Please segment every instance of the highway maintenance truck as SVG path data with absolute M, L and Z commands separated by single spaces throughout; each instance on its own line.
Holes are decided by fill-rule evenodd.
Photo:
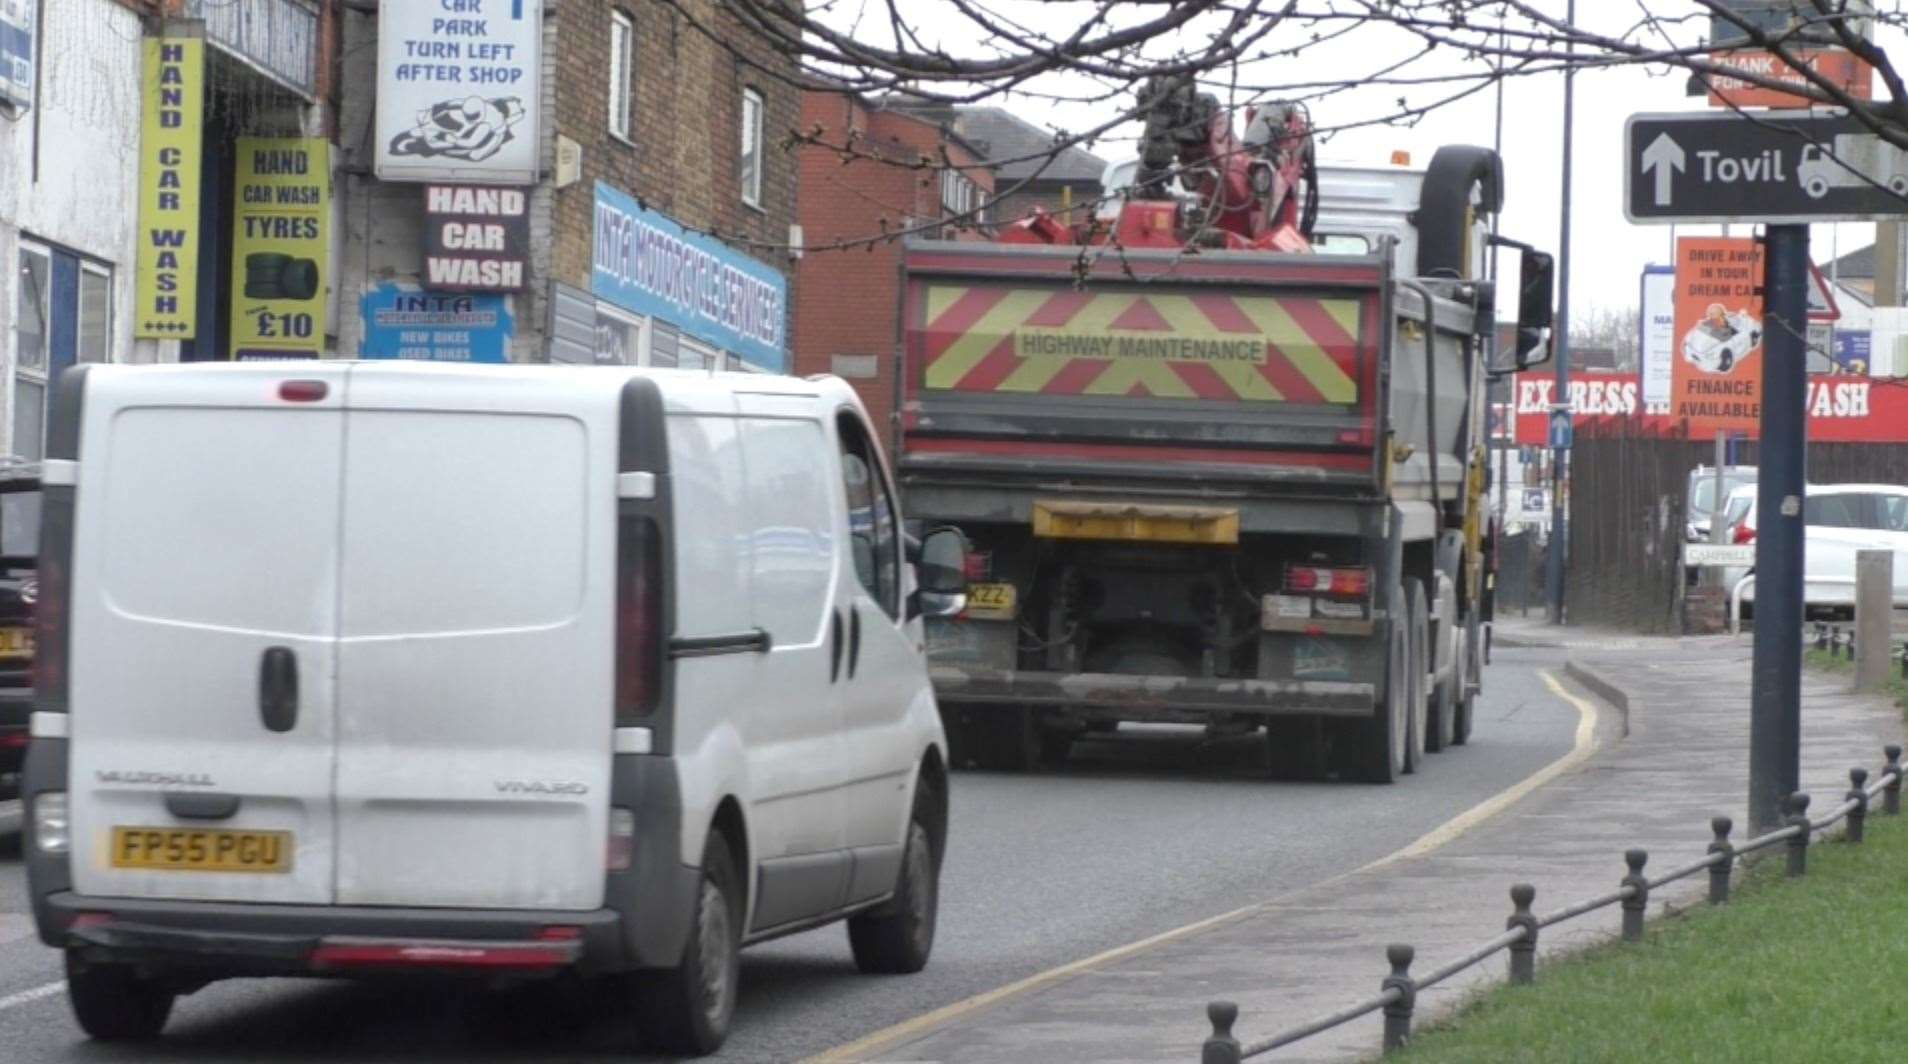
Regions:
M 1500 159 L 1486 148 L 1445 147 L 1422 172 L 1400 167 L 1318 170 L 1302 109 L 1274 104 L 1251 113 L 1243 142 L 1215 102 L 1183 85 L 1148 85 L 1154 104 L 1139 160 L 1108 168 L 1108 196 L 1091 222 L 1073 225 L 1037 212 L 984 242 L 916 241 L 905 247 L 897 431 L 900 477 L 911 514 L 962 530 L 970 540 L 968 609 L 927 629 L 934 682 L 957 759 L 995 769 L 1019 769 L 1064 757 L 1076 739 L 1133 721 L 1201 724 L 1213 738 L 1262 734 L 1273 773 L 1389 782 L 1419 767 L 1426 752 L 1465 742 L 1481 681 L 1490 593 L 1486 379 L 1533 363 L 1551 326 L 1551 257 L 1491 233 L 1504 191 Z M 1498 293 L 1487 266 L 1502 246 L 1518 249 L 1516 349 L 1494 354 Z

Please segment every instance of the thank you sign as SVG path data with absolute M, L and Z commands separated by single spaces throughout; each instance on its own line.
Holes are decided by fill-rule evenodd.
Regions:
M 379 4 L 376 174 L 381 180 L 533 185 L 538 181 L 542 0 L 407 0 Z

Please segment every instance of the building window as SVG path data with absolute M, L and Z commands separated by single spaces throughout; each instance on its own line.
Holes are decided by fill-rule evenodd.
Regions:
M 599 303 L 597 309 L 594 360 L 597 364 L 639 365 L 642 361 L 643 338 L 645 317 L 628 314 Z
M 764 109 L 762 96 L 754 89 L 744 89 L 741 104 L 741 147 L 740 168 L 741 194 L 745 203 L 758 208 L 762 207 Z
M 609 109 L 608 126 L 612 135 L 625 140 L 630 139 L 633 66 L 634 24 L 629 15 L 619 11 L 611 14 L 611 21 L 608 105 Z
M 983 194 L 978 185 L 959 170 L 952 168 L 942 171 L 941 193 L 943 218 L 961 218 L 964 224 L 977 226 L 986 224 L 986 213 L 983 207 Z
M 48 359 L 51 340 L 51 315 L 50 298 L 52 267 L 51 257 L 47 250 L 22 244 L 20 248 L 16 291 L 11 453 L 34 461 L 42 457 Z
M 79 279 L 78 303 L 77 360 L 83 362 L 107 362 L 111 360 L 112 326 L 112 274 L 108 268 L 88 262 L 82 264 Z

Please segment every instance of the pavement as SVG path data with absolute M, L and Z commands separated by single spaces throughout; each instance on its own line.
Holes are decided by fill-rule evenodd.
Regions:
M 842 927 L 825 928 L 745 951 L 735 1032 L 717 1060 L 784 1064 L 1074 961 L 1331 879 L 1390 854 L 1553 762 L 1572 748 L 1578 713 L 1545 686 L 1541 673 L 1561 668 L 1562 651 L 1502 650 L 1491 669 L 1473 744 L 1430 757 L 1424 771 L 1392 786 L 1265 779 L 1255 741 L 1202 742 L 1196 730 L 1169 727 L 1125 729 L 1111 739 L 1086 743 L 1063 769 L 1021 774 L 962 772 L 953 778 L 950 847 L 943 873 L 939 932 L 932 962 L 918 975 L 870 977 L 855 971 Z M 181 999 L 163 1038 L 143 1046 L 88 1044 L 75 1026 L 60 984 L 60 957 L 33 938 L 17 856 L 0 851 L 0 1063 L 58 1061 L 303 1062 L 632 1060 L 627 1002 L 611 998 L 590 1009 L 567 1008 L 535 993 L 486 994 L 464 985 L 359 985 L 293 980 L 231 980 Z
M 1380 989 L 1387 943 L 1413 944 L 1420 973 L 1456 958 L 1504 930 L 1512 882 L 1534 883 L 1539 914 L 1616 889 L 1624 872 L 1622 851 L 1639 845 L 1651 853 L 1652 872 L 1699 858 L 1710 840 L 1709 817 L 1721 813 L 1736 818 L 1738 840 L 1745 838 L 1750 637 L 1634 638 L 1513 622 L 1500 626 L 1498 646 L 1542 646 L 1567 650 L 1573 674 L 1588 678 L 1620 703 L 1597 705 L 1580 686 L 1572 696 L 1591 710 L 1588 741 L 1575 763 L 1565 759 L 1551 779 L 1494 814 L 1463 821 L 1390 859 L 1279 896 L 1148 945 L 1063 969 L 1004 992 L 961 1003 L 851 1046 L 828 1059 L 890 1062 L 1192 1061 L 1208 1031 L 1204 1006 L 1212 999 L 1231 999 L 1241 1006 L 1237 1034 L 1247 1043 L 1370 997 Z M 1882 700 L 1847 694 L 1844 680 L 1811 673 L 1804 676 L 1802 787 L 1818 795 L 1817 810 L 1846 792 L 1850 766 L 1878 767 L 1884 743 L 1902 741 L 1902 714 Z M 1277 1061 L 1341 1061 L 1369 1058 L 1379 1047 L 1381 1021 L 1375 1014 L 1270 1055 Z M 1620 913 L 1613 907 L 1547 930 L 1540 941 L 1539 964 L 1616 935 Z M 1418 1021 L 1430 1022 L 1504 977 L 1501 956 L 1420 995 Z M 1698 902 L 1707 887 L 1699 876 L 1653 892 L 1650 915 Z

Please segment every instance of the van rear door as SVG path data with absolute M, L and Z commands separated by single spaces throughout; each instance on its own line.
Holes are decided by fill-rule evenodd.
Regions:
M 75 887 L 90 896 L 322 903 L 332 901 L 333 658 L 338 602 L 336 557 L 346 369 L 330 364 L 231 366 L 221 371 L 95 368 L 86 381 L 72 561 L 69 683 Z
M 338 903 L 587 910 L 602 904 L 612 728 L 616 387 L 569 374 L 486 372 L 408 364 L 357 366 L 345 434 L 337 760 Z

